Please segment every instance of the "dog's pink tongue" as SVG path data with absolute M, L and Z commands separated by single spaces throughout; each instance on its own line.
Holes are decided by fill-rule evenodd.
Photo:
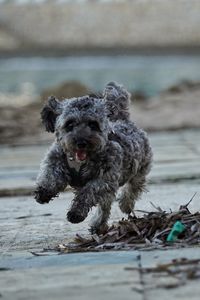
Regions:
M 85 160 L 87 158 L 87 154 L 86 154 L 85 150 L 79 150 L 81 149 L 77 150 L 75 154 L 76 154 L 76 159 L 77 159 L 81 161 Z

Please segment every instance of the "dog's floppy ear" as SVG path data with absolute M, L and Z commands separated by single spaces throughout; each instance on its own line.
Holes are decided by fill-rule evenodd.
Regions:
M 62 110 L 62 104 L 54 96 L 50 96 L 48 99 L 47 103 L 46 103 L 41 112 L 42 123 L 43 123 L 45 127 L 48 132 L 54 132 L 55 130 L 55 128 L 56 118 L 61 114 Z

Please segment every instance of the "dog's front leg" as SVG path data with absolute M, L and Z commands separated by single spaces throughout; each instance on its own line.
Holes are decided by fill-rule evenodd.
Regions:
M 109 155 L 109 159 L 105 163 L 101 165 L 101 171 L 99 175 L 96 179 L 90 181 L 82 188 L 77 192 L 76 196 L 73 201 L 71 208 L 67 215 L 68 220 L 73 223 L 78 223 L 83 221 L 87 216 L 90 209 L 94 206 L 98 205 L 98 208 L 96 216 L 93 220 L 92 231 L 99 232 L 101 228 L 105 226 L 110 214 L 111 204 L 115 198 L 115 196 L 119 186 L 119 182 L 121 166 L 122 162 L 121 148 L 114 142 L 110 142 L 109 145 L 108 150 L 111 155 Z
M 87 216 L 90 209 L 94 206 L 98 205 L 98 215 L 95 219 L 92 225 L 92 231 L 98 231 L 98 229 L 106 224 L 110 214 L 111 204 L 115 198 L 115 195 L 118 188 L 118 178 L 117 174 L 114 174 L 111 176 L 113 180 L 105 180 L 105 178 L 99 179 L 94 180 L 87 183 L 85 187 L 78 191 L 77 195 L 74 199 L 70 210 L 67 215 L 68 220 L 73 223 L 78 223 L 83 221 Z
M 62 150 L 60 148 L 56 143 L 54 143 L 47 154 L 44 160 L 42 161 L 39 174 L 38 175 L 36 183 L 37 186 L 35 191 L 34 194 L 36 201 L 40 203 L 41 204 L 47 203 L 53 198 L 57 196 L 59 192 L 63 191 L 66 188 L 67 184 L 67 178 L 65 160 L 63 156 Z

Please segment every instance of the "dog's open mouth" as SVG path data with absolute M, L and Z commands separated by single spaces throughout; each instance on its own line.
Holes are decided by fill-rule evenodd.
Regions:
M 87 159 L 87 152 L 83 149 L 79 149 L 75 151 L 75 159 L 78 161 L 83 161 Z

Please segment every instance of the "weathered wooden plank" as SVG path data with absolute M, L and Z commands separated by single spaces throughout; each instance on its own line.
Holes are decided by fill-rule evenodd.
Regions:
M 168 163 L 170 162 L 165 162 L 161 164 L 155 164 L 153 168 L 149 177 L 152 182 L 171 181 L 173 182 L 186 179 L 199 179 L 200 177 L 200 161 L 196 160 L 191 160 L 193 161 L 176 162 Z
M 0 272 L 1 292 L 3 299 L 9 300 L 14 299 L 19 300 L 23 299 L 38 300 L 42 300 L 47 299 L 51 300 L 58 299 L 62 300 L 69 299 L 78 299 L 82 300 L 89 299 L 108 299 L 119 300 L 123 299 L 132 300 L 143 300 L 142 294 L 134 290 L 140 288 L 141 288 L 140 280 L 138 271 L 134 271 L 126 270 L 125 267 L 132 265 L 133 267 L 133 261 L 128 264 L 123 264 L 115 265 L 111 264 L 105 265 L 91 265 L 72 267 L 68 266 L 62 267 L 51 267 L 45 268 Z
M 33 197 L 20 197 L 0 198 L 0 241 L 1 249 L 8 243 L 12 244 L 11 248 L 13 252 L 17 249 L 36 249 L 38 246 L 43 247 L 59 242 L 70 239 L 76 232 L 87 234 L 90 220 L 95 211 L 95 208 L 90 212 L 88 218 L 83 222 L 79 224 L 72 224 L 66 221 L 66 213 L 73 198 L 73 193 L 69 192 L 68 192 L 62 194 L 49 204 L 43 205 L 36 203 Z M 142 199 L 136 203 L 136 209 L 152 211 L 154 209 L 150 203 L 151 201 L 157 206 L 161 206 L 164 210 L 169 211 L 170 209 L 177 210 L 179 206 L 188 202 L 195 192 L 197 192 L 196 196 L 193 200 L 189 207 L 194 212 L 200 210 L 200 203 L 199 199 L 200 189 L 200 182 L 190 181 L 187 183 L 183 182 L 172 184 L 148 185 L 149 192 L 143 194 Z M 113 203 L 110 222 L 116 221 L 124 216 L 118 208 L 118 203 Z

